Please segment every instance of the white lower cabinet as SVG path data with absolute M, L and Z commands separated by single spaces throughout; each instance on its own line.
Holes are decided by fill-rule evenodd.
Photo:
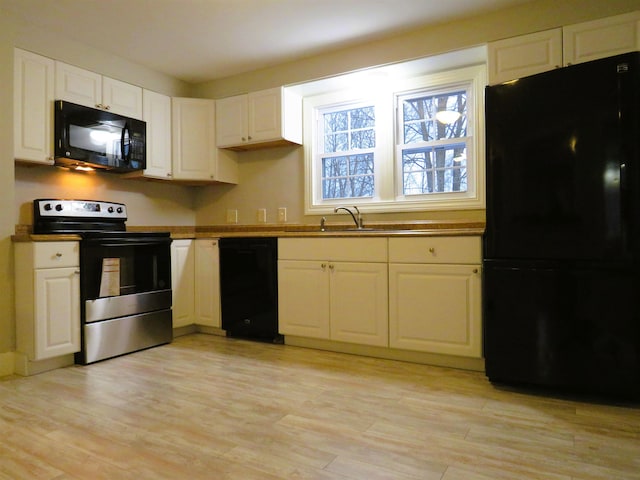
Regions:
M 74 353 L 80 351 L 80 287 L 79 264 L 79 242 L 30 242 L 16 244 L 15 249 L 16 279 L 16 331 L 17 351 L 25 355 L 29 361 L 37 361 Z
M 199 239 L 195 241 L 195 324 L 220 328 L 221 324 L 220 299 L 219 252 L 218 239 Z
M 280 334 L 332 340 L 367 345 L 388 346 L 387 291 L 386 239 L 280 239 L 278 247 L 279 330 Z
M 221 323 L 220 316 L 219 262 L 218 239 L 178 239 L 173 241 L 171 249 L 172 257 L 173 324 L 174 328 L 196 324 L 206 326 L 219 328 Z
M 195 305 L 194 301 L 195 297 L 195 256 L 192 239 L 179 239 L 173 241 L 171 248 L 172 286 L 173 304 L 172 308 L 173 326 L 175 328 L 194 324 Z
M 481 237 L 425 237 L 411 239 L 389 238 L 389 345 L 393 348 L 478 358 L 482 357 L 481 290 Z

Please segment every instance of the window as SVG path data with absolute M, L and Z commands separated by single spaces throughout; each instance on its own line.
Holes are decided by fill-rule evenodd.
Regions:
M 398 123 L 402 131 L 396 156 L 401 160 L 402 195 L 432 194 L 467 191 L 467 143 L 470 139 L 468 133 L 467 90 L 456 90 L 448 92 L 432 93 L 423 92 L 398 97 Z
M 322 200 L 335 199 L 372 197 L 374 193 L 374 153 L 376 141 L 375 130 L 375 107 L 370 105 L 355 106 L 321 109 L 319 117 L 322 135 L 322 148 L 319 148 L 320 160 L 322 167 L 321 179 L 322 183 Z
M 423 76 L 397 79 L 383 86 L 372 88 L 360 79 L 360 88 L 335 90 L 304 98 L 305 124 L 306 214 L 329 214 L 337 204 L 357 205 L 361 210 L 371 212 L 484 208 L 483 141 L 479 134 L 483 109 L 484 66 L 478 66 Z

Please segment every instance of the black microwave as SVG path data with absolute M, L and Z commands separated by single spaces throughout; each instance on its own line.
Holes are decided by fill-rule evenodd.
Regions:
M 81 170 L 99 169 L 122 173 L 145 169 L 146 165 L 146 123 L 140 120 L 123 116 L 107 111 L 88 107 L 60 100 L 56 100 L 55 105 L 54 125 L 55 143 L 55 165 Z

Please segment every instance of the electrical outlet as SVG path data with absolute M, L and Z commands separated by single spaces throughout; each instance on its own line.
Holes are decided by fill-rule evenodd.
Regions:
M 286 207 L 281 207 L 279 208 L 278 209 L 278 222 L 283 223 L 287 221 L 287 212 Z
M 237 209 L 228 209 L 226 212 L 226 219 L 227 223 L 237 223 L 238 221 L 238 213 Z
M 267 213 L 265 208 L 261 208 L 257 210 L 257 222 L 260 223 L 266 223 L 266 221 Z

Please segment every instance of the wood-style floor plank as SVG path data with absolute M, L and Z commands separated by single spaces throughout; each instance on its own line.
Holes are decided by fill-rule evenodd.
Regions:
M 173 479 L 269 480 L 284 479 L 325 480 L 490 480 L 523 479 L 576 480 L 640 480 L 640 410 L 639 405 L 544 395 L 494 386 L 480 373 L 196 334 L 178 338 L 171 344 L 87 366 L 75 366 L 28 377 L 0 378 L 0 480 Z

